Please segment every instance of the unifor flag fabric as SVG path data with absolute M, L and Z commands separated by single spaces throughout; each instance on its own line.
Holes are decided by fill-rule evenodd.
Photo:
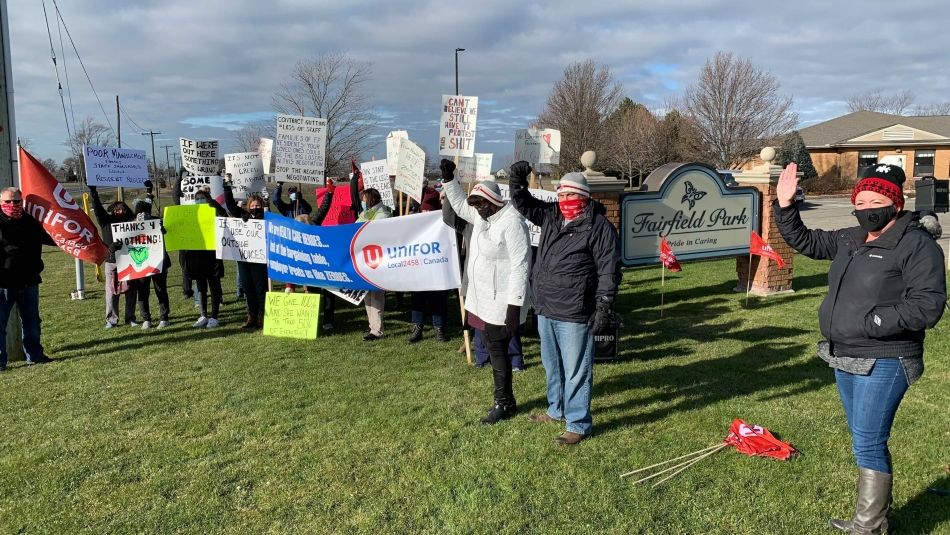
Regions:
M 754 231 L 751 232 L 750 247 L 750 253 L 755 255 L 767 257 L 773 259 L 777 264 L 779 268 L 785 267 L 785 262 L 779 253 L 777 252 L 769 245 Z
M 757 456 L 770 457 L 782 460 L 788 460 L 796 451 L 793 446 L 778 439 L 766 428 L 756 425 L 751 425 L 740 419 L 734 419 L 724 443 L 734 446 L 741 453 L 751 456 Z
M 665 237 L 661 237 L 659 258 L 662 264 L 668 269 L 673 272 L 680 272 L 682 269 L 675 255 Z
M 98 229 L 69 193 L 50 173 L 44 166 L 20 146 L 19 151 L 20 183 L 25 211 L 42 224 L 45 230 L 63 251 L 83 261 L 100 265 L 108 256 L 108 249 L 101 239 Z
M 456 231 L 442 222 L 442 213 L 437 211 L 360 223 L 325 227 L 306 224 L 269 212 L 265 213 L 268 277 L 282 282 L 333 289 L 407 291 L 433 291 L 459 288 L 461 282 L 460 265 L 456 243 Z

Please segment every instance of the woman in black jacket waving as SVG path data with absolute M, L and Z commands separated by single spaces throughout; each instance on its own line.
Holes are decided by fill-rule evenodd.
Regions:
M 777 187 L 775 214 L 781 234 L 790 246 L 810 258 L 832 260 L 829 275 L 829 291 L 819 310 L 819 324 L 827 343 L 819 344 L 819 353 L 835 370 L 835 379 L 852 438 L 852 448 L 859 469 L 855 515 L 851 521 L 831 520 L 832 527 L 851 533 L 885 533 L 892 488 L 892 467 L 887 443 L 896 411 L 909 385 L 922 375 L 924 331 L 938 323 L 946 302 L 944 256 L 929 228 L 915 213 L 904 211 L 903 185 L 905 178 L 902 168 L 880 163 L 861 170 L 851 198 L 859 226 L 832 231 L 806 229 L 794 201 L 797 165 L 791 164 L 783 171 Z

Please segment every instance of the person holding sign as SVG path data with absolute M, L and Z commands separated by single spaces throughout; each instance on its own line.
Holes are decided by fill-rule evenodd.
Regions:
M 485 331 L 492 365 L 494 389 L 494 406 L 482 420 L 482 424 L 493 424 L 516 415 L 517 406 L 513 390 L 512 366 L 508 351 L 509 342 L 526 318 L 527 308 L 525 302 L 527 292 L 531 250 L 528 231 L 524 220 L 511 205 L 504 201 L 497 184 L 492 181 L 479 182 L 467 197 L 459 183 L 454 180 L 455 163 L 443 158 L 440 165 L 446 198 L 458 216 L 472 225 L 471 249 L 468 253 L 466 271 L 468 275 L 465 304 L 469 326 Z
M 243 286 L 246 303 L 247 315 L 245 323 L 240 327 L 244 330 L 253 330 L 263 327 L 264 314 L 268 284 L 267 265 L 263 263 L 237 261 L 237 268 L 243 282 Z M 231 186 L 225 186 L 225 197 L 228 211 L 232 217 L 238 217 L 246 222 L 250 219 L 263 220 L 265 212 L 265 203 L 262 197 L 256 193 L 249 196 L 247 200 L 246 208 L 241 208 L 236 201 Z
M 297 187 L 291 186 L 288 191 L 289 195 L 289 202 L 284 202 L 282 196 L 283 182 L 278 182 L 271 196 L 272 201 L 278 213 L 286 217 L 294 218 L 300 215 L 308 215 L 312 212 L 312 208 Z
M 221 280 L 224 276 L 224 266 L 222 260 L 216 259 L 214 250 L 187 250 L 182 252 L 183 279 L 196 282 L 199 298 L 200 317 L 192 326 L 196 328 L 219 328 L 218 314 L 222 298 Z M 215 208 L 218 217 L 226 217 L 227 213 L 217 202 L 212 199 L 209 191 L 202 189 L 195 193 L 195 204 L 208 204 Z M 210 316 L 208 305 L 208 295 L 209 289 L 211 296 Z
M 153 288 L 159 305 L 160 320 L 156 328 L 163 329 L 169 327 L 170 302 L 167 287 L 167 276 L 171 263 L 167 252 L 165 252 L 161 272 L 142 279 L 131 280 L 130 284 L 137 298 L 139 310 L 143 321 L 142 328 L 147 329 L 151 327 L 151 315 L 149 301 L 150 288 Z M 152 220 L 157 218 L 151 212 L 153 204 L 152 185 L 151 181 L 145 180 L 146 197 L 138 198 L 133 202 L 133 208 L 136 220 Z
M 535 423 L 566 421 L 566 432 L 554 439 L 557 445 L 574 445 L 590 435 L 592 430 L 591 401 L 593 378 L 594 333 L 599 333 L 609 325 L 613 304 L 620 281 L 618 233 L 605 216 L 606 211 L 603 205 L 591 199 L 586 177 L 580 173 L 568 173 L 561 178 L 557 191 L 558 202 L 544 202 L 532 196 L 528 189 L 528 177 L 532 167 L 524 160 L 511 165 L 510 188 L 512 203 L 522 215 L 542 229 L 532 276 L 532 300 L 538 315 L 538 327 L 541 340 L 541 358 L 546 373 L 548 412 L 528 417 Z
M 118 326 L 119 295 L 125 294 L 124 318 L 127 325 L 133 327 L 139 326 L 135 320 L 135 292 L 131 291 L 128 283 L 119 281 L 115 253 L 120 249 L 122 244 L 113 240 L 111 224 L 131 221 L 134 217 L 131 208 L 125 203 L 121 201 L 116 201 L 110 204 L 107 208 L 103 206 L 96 186 L 87 185 L 92 198 L 94 212 L 98 221 L 103 242 L 109 246 L 109 255 L 105 263 L 105 278 L 106 330 Z

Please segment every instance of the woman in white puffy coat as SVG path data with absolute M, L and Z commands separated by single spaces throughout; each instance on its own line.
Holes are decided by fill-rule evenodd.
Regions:
M 494 387 L 494 406 L 481 423 L 492 424 L 515 415 L 517 408 L 512 385 L 512 369 L 508 349 L 510 340 L 526 317 L 527 310 L 528 278 L 531 251 L 529 234 L 523 218 L 512 206 L 504 201 L 497 184 L 492 181 L 479 182 L 467 197 L 458 183 L 454 181 L 455 164 L 443 159 L 440 166 L 446 197 L 457 215 L 473 226 L 466 264 L 467 279 L 465 308 L 469 325 L 484 332 L 492 364 Z

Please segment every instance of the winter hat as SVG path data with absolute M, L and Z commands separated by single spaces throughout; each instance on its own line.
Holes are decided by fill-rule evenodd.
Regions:
M 500 207 L 504 205 L 504 200 L 499 187 L 494 181 L 487 180 L 478 183 L 473 188 L 469 196 L 469 200 L 473 197 L 481 197 L 487 200 L 496 206 Z
M 590 189 L 588 185 L 586 177 L 581 172 L 572 172 L 565 175 L 560 179 L 557 191 L 559 193 L 563 192 L 568 193 L 576 193 L 586 197 L 590 197 Z
M 854 205 L 857 194 L 863 191 L 871 191 L 883 195 L 892 201 L 898 210 L 903 210 L 904 205 L 903 186 L 905 175 L 903 169 L 898 166 L 887 164 L 876 164 L 861 169 L 858 176 L 859 180 L 852 192 L 851 201 Z

